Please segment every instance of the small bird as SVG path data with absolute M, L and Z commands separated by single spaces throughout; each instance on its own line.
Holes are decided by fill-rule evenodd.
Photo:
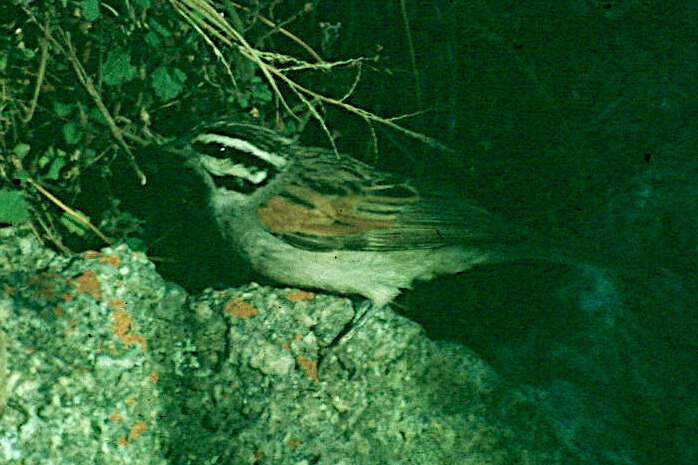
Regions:
M 525 258 L 535 258 L 560 262 L 569 262 L 566 251 L 550 247 L 546 240 L 527 230 L 514 226 L 477 205 L 427 189 L 419 191 L 407 178 L 376 169 L 348 155 L 323 148 L 303 146 L 267 128 L 245 123 L 220 122 L 200 127 L 176 149 L 205 181 L 210 194 L 210 207 L 223 237 L 261 274 L 286 285 L 364 296 L 377 308 L 390 304 L 402 290 L 410 288 L 414 280 L 429 280 L 440 274 L 458 273 L 480 264 L 504 262 Z

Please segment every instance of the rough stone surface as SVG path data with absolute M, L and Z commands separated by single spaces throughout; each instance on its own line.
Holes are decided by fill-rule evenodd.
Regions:
M 352 318 L 353 306 L 348 299 L 296 290 L 264 287 L 255 284 L 188 297 L 182 289 L 161 279 L 148 259 L 121 246 L 65 259 L 40 246 L 26 230 L 0 229 L 0 319 L 7 343 L 7 371 L 3 374 L 9 401 L 0 422 L 0 463 L 221 464 L 403 464 L 407 463 L 484 464 L 541 463 L 548 464 L 640 464 L 633 455 L 633 437 L 620 426 L 630 410 L 620 394 L 649 387 L 638 357 L 627 354 L 638 349 L 636 322 L 624 311 L 615 287 L 595 273 L 568 289 L 590 324 L 580 344 L 560 344 L 541 356 L 583 373 L 578 377 L 557 375 L 538 383 L 511 382 L 516 376 L 504 377 L 478 355 L 458 344 L 430 341 L 418 325 L 388 309 L 380 311 L 347 343 L 328 352 L 328 345 Z M 608 379 L 622 372 L 627 363 L 635 372 L 634 389 L 620 388 Z M 598 350 L 607 350 L 607 363 L 594 365 Z M 527 363 L 512 354 L 511 365 Z M 656 400 L 658 395 L 630 399 Z M 327 353 L 320 369 L 316 363 Z M 647 404 L 648 412 L 660 404 Z

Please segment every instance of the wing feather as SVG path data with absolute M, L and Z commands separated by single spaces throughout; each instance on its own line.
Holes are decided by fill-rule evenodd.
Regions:
M 429 191 L 429 195 L 422 195 L 406 178 L 376 170 L 349 157 L 324 161 L 319 161 L 306 171 L 293 173 L 288 177 L 294 181 L 286 184 L 284 189 L 263 203 L 258 210 L 258 218 L 266 229 L 296 247 L 311 250 L 352 250 L 383 251 L 434 248 L 487 239 L 501 227 L 501 221 L 484 209 L 464 202 L 457 202 Z

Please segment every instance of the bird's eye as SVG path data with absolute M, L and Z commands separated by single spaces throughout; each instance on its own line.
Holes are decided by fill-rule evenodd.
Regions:
M 194 141 L 193 146 L 203 167 L 209 174 L 215 185 L 233 191 L 248 194 L 267 184 L 278 170 L 273 164 L 254 155 L 229 144 L 222 144 L 217 141 L 204 142 Z

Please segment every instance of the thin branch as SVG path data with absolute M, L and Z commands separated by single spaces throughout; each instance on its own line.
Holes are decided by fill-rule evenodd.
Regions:
M 285 74 L 291 68 L 279 69 L 269 63 L 272 59 L 284 62 L 301 63 L 302 68 L 328 69 L 336 65 L 324 63 L 310 64 L 294 58 L 260 51 L 250 46 L 242 35 L 229 24 L 211 4 L 208 0 L 169 0 L 174 8 L 190 22 L 194 21 L 228 46 L 236 46 L 241 54 L 257 64 L 279 100 L 286 111 L 295 118 L 299 119 L 287 104 L 277 85 L 276 78 L 280 79 L 287 84 L 296 95 L 306 106 L 314 118 L 318 120 L 333 146 L 334 146 L 330 132 L 311 100 L 315 100 L 335 105 L 354 113 L 365 119 L 382 123 L 438 149 L 452 153 L 452 150 L 435 140 L 424 135 L 400 126 L 391 119 L 380 117 L 367 111 L 344 102 L 345 96 L 340 99 L 331 98 L 308 89 L 295 82 Z
M 416 56 L 407 12 L 407 8 L 405 4 L 405 0 L 400 0 L 400 8 L 405 28 L 411 62 L 412 71 L 414 78 L 416 89 L 417 108 L 422 108 L 421 82 L 419 72 L 416 61 Z
M 0 328 L 0 418 L 2 418 L 5 409 L 7 404 L 7 379 L 9 375 L 7 371 L 7 358 L 6 343 L 3 331 Z
M 414 138 L 430 146 L 452 154 L 453 150 L 437 141 L 420 133 L 405 128 L 393 122 L 393 118 L 384 118 L 376 115 L 365 110 L 333 98 L 325 96 L 304 87 L 289 78 L 274 67 L 269 67 L 270 71 L 280 78 L 295 91 L 297 95 L 304 94 L 308 95 L 320 101 L 341 107 L 365 119 L 382 123 Z
M 37 106 L 41 88 L 45 77 L 47 62 L 49 57 L 48 34 L 49 29 L 47 24 L 44 30 L 45 36 L 40 42 L 42 52 L 39 67 L 36 84 L 35 87 L 34 92 L 30 106 L 25 116 L 22 120 L 23 123 L 28 123 L 32 118 Z
M 78 78 L 89 94 L 105 120 L 112 134 L 126 154 L 130 164 L 139 179 L 141 185 L 147 184 L 147 178 L 138 165 L 133 154 L 125 141 L 121 132 L 103 101 L 89 76 L 78 59 L 68 33 L 64 33 L 60 31 L 64 42 L 67 48 L 62 50 L 72 65 L 75 72 Z
M 299 45 L 304 49 L 315 59 L 319 62 L 324 62 L 324 60 L 306 43 L 301 39 L 276 23 L 257 13 L 252 12 L 252 10 L 247 7 L 241 5 L 234 2 L 230 2 L 231 5 L 244 11 L 252 13 L 254 17 L 263 23 L 278 31 Z
M 72 256 L 74 253 L 63 244 L 60 236 L 57 232 L 54 224 L 44 205 L 42 205 L 44 215 L 37 214 L 34 219 L 42 229 L 45 236 L 66 256 Z M 29 221 L 28 224 L 33 233 L 35 238 L 43 245 L 45 245 L 44 237 L 38 230 L 33 221 Z
M 123 138 L 120 130 L 102 100 L 91 79 L 82 66 L 72 46 L 69 34 L 59 30 L 65 46 L 53 37 L 49 27 L 41 24 L 31 10 L 27 6 L 22 6 L 25 12 L 38 26 L 44 32 L 45 36 L 60 53 L 64 54 L 73 67 L 78 79 L 91 97 L 93 98 L 95 104 L 105 120 L 112 134 L 126 154 L 128 159 L 129 163 L 139 179 L 141 185 L 145 185 L 147 181 L 146 177 L 138 165 L 133 154 Z
M 270 72 L 269 67 L 261 58 L 258 54 L 257 50 L 253 48 L 239 32 L 235 30 L 207 0 L 170 0 L 176 10 L 185 16 L 189 15 L 192 19 L 213 32 L 221 40 L 229 46 L 233 45 L 232 41 L 227 37 L 230 37 L 236 41 L 241 52 L 258 65 L 267 80 L 284 108 L 294 118 L 299 119 L 288 105 L 279 89 L 275 80 Z M 226 37 L 211 28 L 216 27 L 229 36 Z M 185 7 L 195 9 L 194 14 Z
M 360 81 L 362 72 L 362 67 L 360 62 L 359 61 L 357 68 L 357 73 L 353 83 L 352 84 L 350 88 L 345 94 L 344 96 L 339 99 L 340 102 L 344 102 L 346 100 L 353 94 L 357 87 Z
M 69 207 L 42 186 L 32 178 L 29 177 L 25 179 L 42 194 L 80 223 L 91 230 L 104 241 L 108 244 L 112 245 L 112 241 L 95 226 L 81 213 Z

